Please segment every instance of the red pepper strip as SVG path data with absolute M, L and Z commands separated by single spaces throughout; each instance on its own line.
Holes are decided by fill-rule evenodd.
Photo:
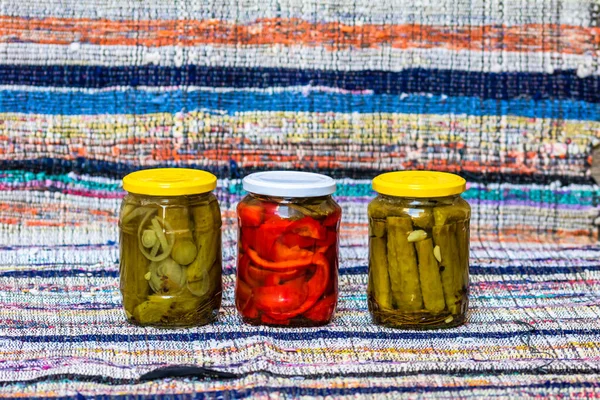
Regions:
M 255 245 L 256 238 L 256 234 L 257 228 L 251 227 L 244 227 L 246 226 L 240 228 L 240 240 L 243 250 L 247 249 L 247 247 L 256 248 L 256 243 Z
M 271 260 L 273 255 L 273 247 L 275 243 L 279 238 L 292 223 L 292 221 L 284 220 L 274 216 L 272 219 L 262 224 L 256 231 L 256 236 L 254 242 L 256 246 L 252 248 L 257 251 L 260 256 L 265 259 Z
M 305 273 L 305 269 L 292 269 L 288 271 L 282 272 L 277 272 L 261 269 L 254 266 L 250 265 L 248 269 L 248 274 L 252 280 L 262 282 L 265 286 L 274 285 L 278 285 L 286 281 L 297 278 Z
M 330 276 L 329 265 L 327 259 L 321 254 L 318 253 L 313 256 L 312 262 L 317 268 L 314 274 L 307 284 L 308 297 L 307 297 L 305 302 L 298 308 L 292 311 L 279 313 L 269 312 L 269 315 L 273 318 L 278 320 L 285 319 L 290 319 L 304 313 L 312 307 L 319 299 L 323 294 L 329 284 Z
M 264 217 L 264 210 L 261 206 L 257 205 L 247 204 L 240 202 L 237 207 L 237 211 L 241 227 L 255 227 L 259 226 L 262 222 Z
M 274 202 L 261 202 L 262 206 L 264 209 L 264 218 L 265 222 L 266 222 L 272 219 L 280 219 L 279 215 L 278 214 L 278 210 L 279 204 Z
M 285 271 L 291 269 L 305 267 L 311 265 L 314 261 L 310 258 L 299 259 L 277 262 L 272 262 L 264 259 L 259 256 L 257 252 L 249 248 L 247 253 L 254 264 L 264 269 L 275 271 Z
M 339 222 L 341 215 L 341 210 L 336 210 L 336 211 L 330 214 L 324 219 L 323 224 L 323 225 L 327 227 L 334 226 Z
M 249 271 L 251 264 L 250 259 L 247 254 L 240 254 L 238 265 L 237 275 L 238 279 L 242 281 L 251 287 L 259 286 L 263 283 L 255 279 L 250 275 Z
M 301 249 L 297 246 L 291 248 L 286 246 L 282 244 L 278 241 L 276 241 L 273 247 L 273 257 L 272 257 L 274 261 L 285 261 L 303 258 L 311 258 L 314 253 L 305 249 Z
M 247 305 L 252 295 L 252 288 L 243 281 L 238 279 L 236 283 L 236 287 L 235 298 L 236 306 L 239 311 L 243 310 Z
M 241 310 L 241 315 L 246 318 L 253 319 L 254 319 L 258 318 L 259 314 L 259 312 L 256 308 L 252 299 L 251 297 L 244 309 Z
M 325 239 L 316 241 L 316 246 L 321 247 L 328 247 L 336 243 L 337 242 L 337 238 L 338 236 L 336 232 L 328 230 Z
M 308 248 L 313 246 L 315 242 L 313 238 L 301 236 L 297 234 L 291 233 L 284 233 L 281 237 L 281 242 L 285 245 L 289 247 L 299 246 L 301 248 Z
M 306 312 L 304 314 L 305 317 L 313 321 L 318 322 L 327 321 L 331 316 L 335 308 L 336 302 L 336 298 L 335 294 L 330 294 L 317 303 L 310 309 Z
M 304 277 L 300 277 L 281 285 L 255 287 L 253 290 L 253 300 L 257 309 L 269 313 L 284 313 L 296 309 L 306 301 L 308 294 Z
M 310 217 L 304 217 L 292 223 L 289 228 L 289 231 L 305 237 L 310 237 L 316 239 L 321 240 L 326 238 L 326 228 L 320 224 L 320 222 Z

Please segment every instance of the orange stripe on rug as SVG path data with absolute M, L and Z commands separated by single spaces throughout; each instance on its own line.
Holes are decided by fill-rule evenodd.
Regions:
M 100 19 L 76 19 L 54 18 L 37 19 L 3 16 L 0 20 L 0 42 L 26 42 L 44 44 L 69 44 L 75 42 L 103 45 L 135 45 L 155 47 L 166 46 L 190 46 L 206 44 L 219 45 L 285 45 L 323 46 L 331 50 L 354 48 L 376 48 L 384 45 L 402 49 L 415 48 L 443 48 L 453 50 L 493 50 L 539 52 L 553 51 L 568 54 L 582 54 L 597 49 L 600 44 L 600 28 L 550 24 L 532 24 L 513 26 L 462 26 L 456 27 L 421 25 L 378 25 L 370 24 L 355 26 L 338 23 L 314 23 L 299 19 L 261 19 L 249 24 L 239 24 L 218 20 L 159 20 L 119 21 Z

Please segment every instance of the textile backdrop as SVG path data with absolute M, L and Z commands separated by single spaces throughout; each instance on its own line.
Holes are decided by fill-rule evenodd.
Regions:
M 178 1 L 0 0 L 0 395 L 38 397 L 101 396 L 203 394 L 223 397 L 262 396 L 461 396 L 465 397 L 586 396 L 600 390 L 600 252 L 593 223 L 597 215 L 598 188 L 590 179 L 591 150 L 600 135 L 600 5 L 594 0 L 184 0 Z M 119 181 L 126 172 L 156 166 L 190 166 L 212 171 L 220 178 L 217 192 L 224 214 L 224 302 L 217 324 L 173 331 L 130 326 L 124 321 L 118 289 L 117 210 L 123 193 Z M 382 328 L 371 324 L 366 303 L 367 240 L 366 205 L 372 196 L 369 179 L 384 170 L 431 169 L 460 173 L 471 182 L 466 196 L 473 208 L 471 255 L 471 308 L 467 325 L 453 330 L 415 332 Z M 327 327 L 311 329 L 276 329 L 243 325 L 233 308 L 236 226 L 234 209 L 242 194 L 240 178 L 253 170 L 298 169 L 328 173 L 338 179 L 337 200 L 343 207 L 339 304 L 335 320 Z M 139 382 L 140 374 L 169 364 L 196 364 L 235 374 L 232 379 L 182 379 Z

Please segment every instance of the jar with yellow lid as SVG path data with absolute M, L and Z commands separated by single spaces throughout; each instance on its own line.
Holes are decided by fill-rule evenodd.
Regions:
M 123 187 L 128 192 L 123 201 L 120 213 L 120 287 L 127 319 L 134 324 L 146 326 L 179 327 L 204 325 L 214 320 L 220 307 L 222 294 L 221 217 L 219 205 L 213 191 L 216 186 L 216 177 L 208 172 L 190 169 L 171 168 L 142 170 L 127 175 L 123 180 Z
M 439 172 L 421 171 L 399 171 L 379 175 L 372 182 L 373 190 L 379 194 L 368 206 L 369 228 L 369 264 L 368 303 L 374 322 L 390 327 L 410 329 L 435 329 L 459 326 L 464 323 L 468 306 L 469 278 L 469 246 L 470 206 L 460 195 L 465 191 L 466 181 L 457 175 Z

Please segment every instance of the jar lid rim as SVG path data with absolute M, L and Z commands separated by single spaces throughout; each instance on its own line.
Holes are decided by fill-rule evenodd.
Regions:
M 210 192 L 216 188 L 217 184 L 217 179 L 215 175 L 206 171 L 186 168 L 156 168 L 136 171 L 127 175 L 123 178 L 123 187 L 128 193 L 156 196 L 178 196 L 200 194 Z
M 411 197 L 418 198 L 441 197 L 459 195 L 466 190 L 466 180 L 458 175 L 444 172 L 430 171 L 397 171 L 381 174 L 374 178 L 372 182 L 372 186 L 373 190 L 381 194 L 400 197 Z
M 333 194 L 336 189 L 336 183 L 334 179 L 325 175 L 315 173 L 299 171 L 267 171 L 250 174 L 242 180 L 244 190 L 251 193 L 270 196 L 293 198 L 314 197 L 324 196 Z

